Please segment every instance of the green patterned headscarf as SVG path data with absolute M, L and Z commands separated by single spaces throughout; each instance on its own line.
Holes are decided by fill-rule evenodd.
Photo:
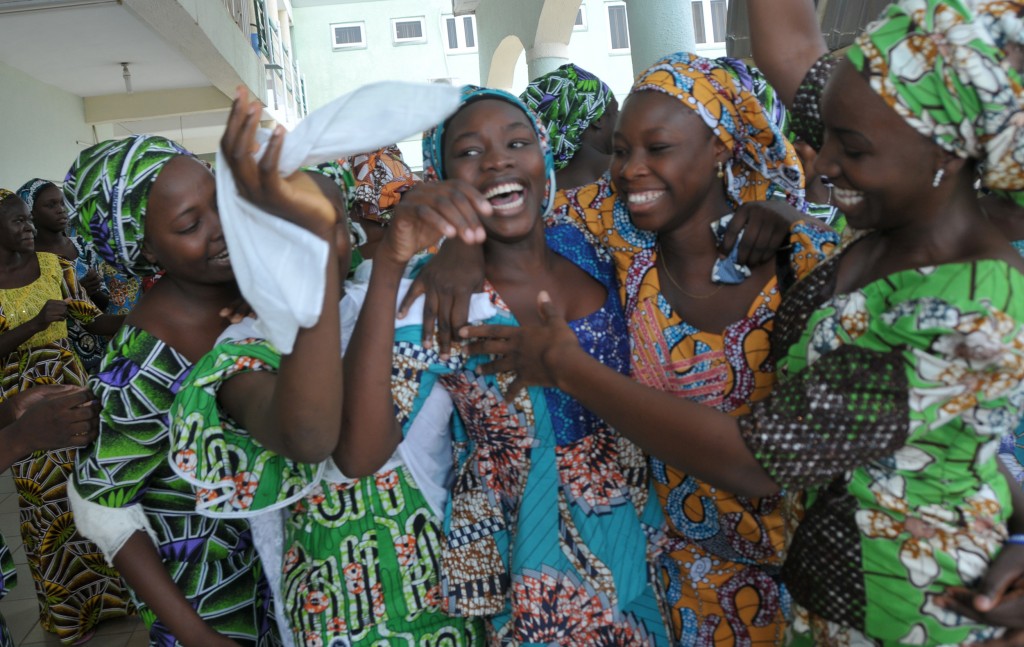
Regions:
M 981 162 L 983 184 L 989 189 L 1017 191 L 1024 188 L 1024 92 L 1018 75 L 1003 64 L 1005 56 L 997 43 L 992 19 L 979 17 L 978 11 L 985 12 L 985 5 L 963 0 L 901 0 L 888 6 L 880 19 L 870 25 L 848 52 L 848 59 L 868 80 L 872 88 L 915 129 L 952 153 Z
M 583 132 L 605 113 L 608 106 L 615 98 L 608 86 L 597 77 L 569 62 L 552 72 L 535 79 L 519 97 L 537 115 L 548 131 L 553 151 L 556 171 L 566 167 L 579 148 Z
M 9 198 L 16 195 L 14 192 L 4 188 L 0 188 L 0 203 L 4 202 Z
M 121 140 L 109 140 L 95 145 L 83 151 L 71 167 L 63 185 L 63 191 L 70 215 L 69 225 L 74 230 L 76 243 L 88 263 L 97 255 L 119 270 L 134 276 L 149 276 L 160 269 L 146 261 L 141 252 L 147 204 L 150 190 L 159 173 L 173 157 L 192 154 L 169 139 L 150 135 L 135 135 Z

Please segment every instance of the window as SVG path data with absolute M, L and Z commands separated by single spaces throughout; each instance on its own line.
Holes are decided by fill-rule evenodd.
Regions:
M 611 42 L 611 49 L 617 51 L 630 50 L 629 40 L 627 16 L 625 4 L 607 4 Z
M 351 48 L 362 48 L 366 46 L 365 37 L 364 23 L 360 22 L 356 23 L 339 23 L 331 25 L 331 30 L 333 42 L 334 49 Z
M 421 17 L 412 18 L 392 19 L 392 35 L 394 44 L 415 43 L 421 43 L 426 42 L 425 27 L 425 19 Z
M 727 12 L 727 0 L 692 0 L 691 5 L 692 9 L 695 40 L 696 44 L 701 45 L 721 44 L 725 42 L 726 38 Z M 707 29 L 710 24 L 711 30 Z
M 448 16 L 442 17 L 442 33 L 444 34 L 445 50 L 450 53 L 477 52 L 475 15 L 466 15 L 464 16 Z
M 578 10 L 575 18 L 573 30 L 575 31 L 587 31 L 586 7 L 581 5 Z

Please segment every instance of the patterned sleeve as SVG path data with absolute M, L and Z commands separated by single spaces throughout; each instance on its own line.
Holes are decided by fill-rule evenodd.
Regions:
M 827 82 L 839 60 L 831 54 L 825 54 L 809 69 L 798 89 L 790 112 L 792 129 L 797 137 L 807 143 L 817 152 L 821 149 L 825 130 L 820 111 L 821 99 Z
M 121 328 L 111 340 L 110 350 L 88 384 L 100 401 L 99 434 L 96 440 L 86 448 L 80 450 L 74 478 L 76 489 L 85 500 L 112 508 L 120 508 L 138 504 L 146 494 L 153 475 L 163 470 L 167 462 L 167 413 L 170 409 L 175 383 L 184 377 L 190 365 L 183 361 L 173 362 L 174 355 L 161 341 L 143 331 L 127 326 Z
M 63 297 L 68 300 L 68 314 L 73 318 L 85 324 L 92 322 L 95 318 L 103 314 L 103 311 L 93 304 L 84 288 L 79 284 L 76 274 L 74 263 L 63 258 L 59 259 L 63 280 L 61 288 Z
M 832 255 L 839 245 L 840 235 L 835 231 L 810 224 L 801 220 L 793 224 L 790 230 L 790 266 L 797 280 L 802 279 L 827 258 Z
M 244 516 L 285 507 L 302 497 L 321 480 L 323 466 L 297 462 L 266 449 L 221 411 L 217 398 L 220 386 L 233 377 L 242 373 L 279 370 L 281 355 L 267 341 L 259 339 L 223 340 L 197 362 L 175 397 L 171 410 L 169 461 L 173 471 L 196 489 L 196 509 L 202 513 L 228 517 Z
M 753 406 L 752 414 L 740 420 L 741 434 L 758 459 L 779 485 L 801 489 L 826 483 L 850 469 L 892 455 L 898 465 L 934 463 L 936 447 L 941 448 L 943 460 L 973 462 L 989 444 L 993 455 L 1002 433 L 1019 422 L 1024 399 L 1024 327 L 1002 307 L 1020 308 L 1007 302 L 1014 291 L 999 286 L 975 266 L 970 273 L 944 266 L 930 275 L 913 271 L 890 276 L 876 291 L 860 291 L 832 299 L 834 305 L 819 311 L 825 314 L 811 319 L 804 348 L 809 366 L 778 385 L 769 399 Z M 940 283 L 948 292 L 967 294 L 964 282 L 968 273 L 971 288 L 986 296 L 984 300 L 964 299 L 960 304 L 932 296 Z M 915 276 L 917 297 L 901 298 L 899 282 Z

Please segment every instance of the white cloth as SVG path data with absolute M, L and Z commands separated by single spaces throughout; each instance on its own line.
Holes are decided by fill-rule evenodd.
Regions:
M 290 353 L 299 327 L 312 327 L 319 318 L 325 286 L 324 278 L 329 247 L 327 243 L 303 228 L 264 212 L 242 198 L 238 193 L 222 151 L 218 149 L 216 182 L 219 213 L 236 279 L 243 295 L 259 317 L 257 325 L 262 335 L 284 354 Z M 362 87 L 335 100 L 310 114 L 284 140 L 279 167 L 281 175 L 289 175 L 301 167 L 334 160 L 354 154 L 375 150 L 441 123 L 459 107 L 459 88 L 438 84 L 418 84 L 399 82 L 381 82 Z M 261 138 L 266 142 L 270 131 L 261 131 Z M 265 144 L 256 155 L 261 157 Z
M 113 508 L 88 501 L 77 492 L 72 478 L 67 480 L 67 494 L 74 518 L 75 524 L 80 534 L 90 540 L 98 546 L 109 565 L 113 567 L 113 558 L 135 532 L 142 531 L 148 535 L 155 546 L 159 546 L 158 539 L 147 518 L 143 506 L 139 504 L 118 508 Z

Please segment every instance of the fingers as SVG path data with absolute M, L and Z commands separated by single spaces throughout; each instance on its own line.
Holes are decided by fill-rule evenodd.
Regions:
M 538 294 L 537 300 L 539 313 L 542 321 L 545 324 L 558 321 L 564 321 L 564 316 L 558 307 L 554 303 L 546 290 L 542 290 Z
M 745 205 L 741 205 L 728 225 L 724 234 L 720 249 L 723 253 L 727 254 L 735 246 L 740 234 L 747 223 L 749 219 L 748 214 L 748 210 Z
M 504 356 L 514 349 L 514 344 L 511 339 L 488 338 L 479 338 L 467 344 L 466 350 L 470 356 L 479 355 L 483 355 Z
M 261 187 L 278 187 L 282 180 L 279 170 L 279 162 L 285 136 L 285 128 L 278 124 L 274 129 L 264 152 L 257 165 Z
M 526 389 L 528 385 L 525 381 L 518 377 L 516 377 L 511 383 L 505 395 L 505 399 L 506 403 L 512 403 L 520 392 Z
M 409 309 L 414 301 L 421 295 L 426 293 L 425 283 L 422 272 L 413 282 L 409 289 L 401 301 L 397 314 L 398 319 L 406 318 Z M 424 341 L 426 341 L 426 332 L 424 332 Z
M 459 336 L 464 339 L 480 339 L 489 338 L 508 339 L 514 336 L 517 332 L 518 328 L 513 326 L 495 325 L 478 325 L 476 326 L 464 326 L 459 331 Z
M 1012 583 L 1024 576 L 1024 547 L 1015 545 L 1008 545 L 1000 554 L 993 566 L 989 568 L 976 588 L 977 593 L 974 599 L 974 606 L 978 611 L 985 612 L 992 610 L 999 602 Z
M 423 337 L 422 344 L 424 348 L 431 348 L 433 343 L 433 336 L 432 332 L 436 328 L 431 324 L 436 321 L 438 293 L 434 290 L 425 292 L 422 317 L 423 317 Z M 440 348 L 442 353 L 446 350 L 447 346 L 441 345 Z M 438 325 L 437 333 L 440 341 L 440 330 Z

